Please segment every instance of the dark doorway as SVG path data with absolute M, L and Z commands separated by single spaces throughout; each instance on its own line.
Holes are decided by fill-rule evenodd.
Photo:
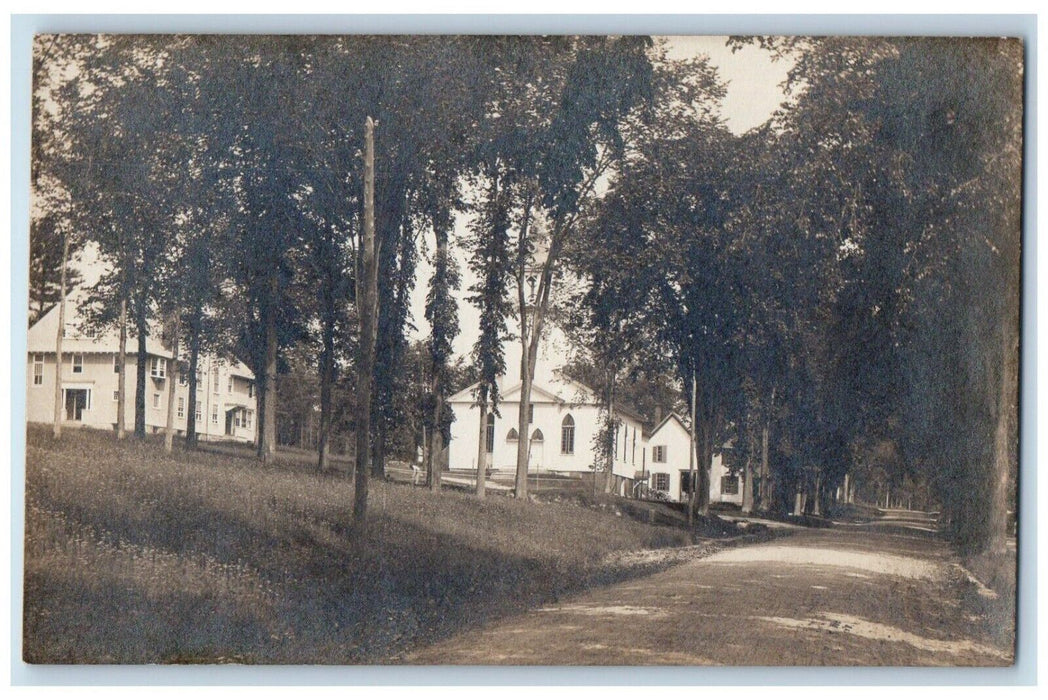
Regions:
M 65 419 L 68 421 L 82 421 L 82 415 L 88 404 L 88 389 L 65 389 Z

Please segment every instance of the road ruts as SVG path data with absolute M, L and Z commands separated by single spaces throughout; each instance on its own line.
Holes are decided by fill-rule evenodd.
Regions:
M 601 665 L 694 665 L 997 666 L 1011 664 L 1011 650 L 994 646 L 984 621 L 962 606 L 962 585 L 947 547 L 919 525 L 897 523 L 802 531 L 767 543 L 731 549 L 650 576 L 590 591 L 477 630 L 468 631 L 410 654 L 401 661 L 418 664 Z

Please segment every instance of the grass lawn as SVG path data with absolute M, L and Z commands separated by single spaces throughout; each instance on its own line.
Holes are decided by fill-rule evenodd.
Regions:
M 176 451 L 168 456 L 157 440 L 117 442 L 110 433 L 70 429 L 56 443 L 45 426 L 28 429 L 24 606 L 24 659 L 36 663 L 244 662 L 249 663 L 394 663 L 401 653 L 488 620 L 556 599 L 566 593 L 641 573 L 612 563 L 616 552 L 690 544 L 689 534 L 677 528 L 655 526 L 572 503 L 524 503 L 494 495 L 481 502 L 471 495 L 449 491 L 438 494 L 404 485 L 372 482 L 367 530 L 357 539 L 348 534 L 353 484 L 343 476 L 318 476 L 297 460 L 267 466 L 230 454 Z

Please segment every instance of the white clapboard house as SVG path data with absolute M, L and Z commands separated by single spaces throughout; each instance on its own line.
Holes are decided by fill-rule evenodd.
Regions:
M 650 474 L 648 482 L 649 487 L 670 501 L 679 502 L 687 501 L 690 496 L 690 464 L 689 460 L 690 438 L 689 428 L 681 417 L 674 413 L 670 414 L 658 424 L 647 439 L 648 455 L 647 469 Z M 730 453 L 730 446 L 714 454 L 710 474 L 709 503 L 743 504 L 742 474 L 732 474 L 724 459 L 725 453 Z
M 75 292 L 67 297 L 62 351 L 61 394 L 63 425 L 114 429 L 117 421 L 119 362 L 119 337 L 116 328 L 99 335 L 86 330 L 81 308 L 86 292 Z M 257 429 L 257 401 L 252 371 L 243 362 L 204 355 L 199 360 L 197 398 L 197 432 L 201 440 L 226 440 L 254 442 Z M 175 391 L 175 428 L 180 435 L 185 433 L 188 415 L 188 379 L 185 371 L 180 370 L 160 328 L 156 327 L 146 340 L 147 369 L 145 412 L 147 433 L 159 433 L 166 428 L 169 392 Z M 59 308 L 55 305 L 31 326 L 28 332 L 27 363 L 27 418 L 29 422 L 52 423 L 54 419 L 56 356 Z M 130 326 L 126 348 L 125 427 L 133 429 L 136 388 L 137 339 Z

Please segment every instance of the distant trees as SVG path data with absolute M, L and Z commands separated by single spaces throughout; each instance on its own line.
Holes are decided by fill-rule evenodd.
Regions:
M 870 445 L 890 443 L 902 457 L 889 463 L 892 483 L 911 477 L 933 483 L 955 541 L 968 549 L 1002 547 L 1006 505 L 1016 465 L 1016 421 L 1022 60 L 1019 42 L 1004 40 L 834 40 L 760 40 L 768 49 L 796 59 L 789 77 L 795 96 L 763 138 L 763 172 L 736 221 L 740 234 L 754 239 L 746 259 L 765 271 L 774 259 L 779 274 L 748 276 L 754 299 L 786 299 L 785 306 L 751 302 L 758 351 L 750 362 L 753 385 L 777 390 L 771 413 L 782 433 L 772 451 L 777 453 L 780 499 L 798 489 L 816 509 Z

